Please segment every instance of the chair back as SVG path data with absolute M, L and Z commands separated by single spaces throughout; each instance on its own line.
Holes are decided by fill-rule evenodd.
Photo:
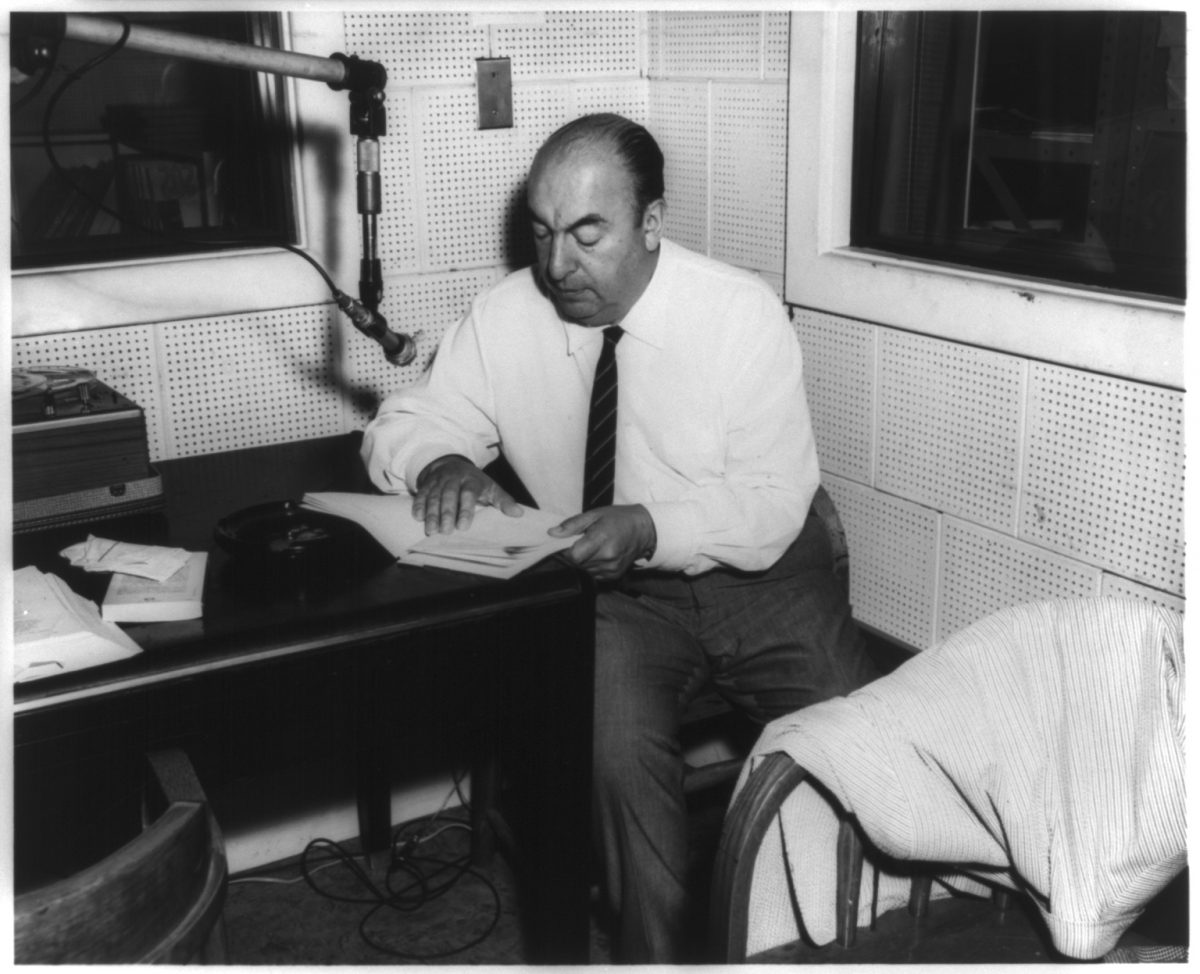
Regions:
M 75 874 L 19 896 L 15 900 L 15 961 L 25 964 L 98 963 L 184 963 L 196 960 L 224 961 L 224 935 L 222 913 L 227 882 L 227 866 L 222 835 L 183 752 L 160 752 L 151 759 L 167 802 L 166 810 L 135 838 L 103 860 Z

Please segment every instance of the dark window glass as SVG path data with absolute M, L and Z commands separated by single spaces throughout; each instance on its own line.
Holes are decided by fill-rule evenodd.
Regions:
M 889 12 L 860 14 L 851 240 L 855 246 L 1028 277 L 1178 299 L 1185 297 L 1185 186 L 1184 14 L 1180 12 L 1003 11 L 999 12 Z
M 68 38 L 59 43 L 51 67 L 33 66 L 22 84 L 11 85 L 12 263 L 16 269 L 74 265 L 229 248 L 267 241 L 297 241 L 290 159 L 291 141 L 284 113 L 283 85 L 278 77 L 127 48 L 117 51 L 70 81 L 71 76 L 109 48 Z M 155 28 L 278 48 L 279 15 L 239 13 L 110 13 L 103 16 Z M 13 14 L 13 45 L 22 43 L 26 22 Z

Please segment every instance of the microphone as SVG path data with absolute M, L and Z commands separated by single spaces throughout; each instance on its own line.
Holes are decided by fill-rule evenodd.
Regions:
M 333 296 L 340 310 L 345 313 L 356 328 L 376 341 L 383 347 L 387 359 L 392 365 L 405 366 L 411 363 L 416 357 L 416 343 L 408 336 L 391 331 L 382 315 L 372 310 L 343 292 L 335 289 Z

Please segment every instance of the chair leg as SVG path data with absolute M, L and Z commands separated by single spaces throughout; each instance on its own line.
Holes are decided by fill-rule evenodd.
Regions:
M 928 916 L 931 895 L 932 875 L 918 875 L 913 878 L 909 900 L 908 911 L 911 916 L 918 919 Z
M 852 821 L 846 817 L 840 823 L 838 836 L 837 861 L 836 940 L 841 947 L 848 948 L 855 946 L 864 856 L 862 841 Z
M 207 940 L 202 947 L 198 960 L 202 965 L 221 966 L 229 964 L 227 928 L 223 916 L 218 918 Z

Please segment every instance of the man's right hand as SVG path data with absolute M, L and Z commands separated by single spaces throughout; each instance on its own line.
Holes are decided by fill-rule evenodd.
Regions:
M 426 536 L 436 533 L 450 534 L 456 529 L 465 530 L 470 526 L 477 505 L 495 506 L 508 516 L 520 516 L 524 509 L 486 473 L 466 458 L 458 455 L 447 455 L 431 462 L 419 475 L 412 510 L 414 519 L 424 521 Z

